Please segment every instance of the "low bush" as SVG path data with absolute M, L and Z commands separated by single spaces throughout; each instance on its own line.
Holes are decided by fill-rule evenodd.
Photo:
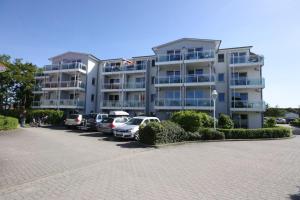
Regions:
M 276 122 L 275 118 L 271 117 L 272 118 L 267 118 L 265 122 L 264 123 L 264 128 L 271 128 L 276 126 Z
M 198 130 L 200 128 L 206 127 L 204 128 L 212 127 L 213 125 L 213 118 L 210 116 L 208 114 L 194 111 L 184 110 L 186 111 L 180 111 L 173 113 L 170 120 L 180 125 L 185 131 L 190 132 L 194 132 Z
M 292 133 L 290 128 L 282 127 L 273 127 L 275 128 L 271 128 L 251 129 L 217 129 L 220 131 L 224 133 L 226 139 L 250 139 L 269 138 L 278 138 L 289 137 L 293 134 Z
M 218 120 L 218 127 L 224 129 L 230 129 L 234 128 L 234 123 L 228 115 L 222 114 L 221 114 Z
M 204 140 L 221 140 L 225 139 L 225 137 L 224 133 L 217 130 L 205 128 L 204 129 L 200 129 L 199 132 L 201 136 L 201 139 Z
M 300 127 L 300 118 L 296 119 L 293 121 L 289 123 L 293 126 L 295 126 Z
M 33 118 L 40 118 L 40 119 L 44 118 L 45 120 L 44 122 L 48 124 L 57 125 L 62 124 L 63 122 L 63 120 L 64 112 L 59 110 L 32 110 L 28 112 L 28 118 L 29 118 L 31 122 Z
M 172 143 L 182 141 L 185 139 L 185 131 L 177 124 L 173 122 L 169 121 L 165 121 L 161 123 L 156 122 L 152 122 L 148 124 L 145 126 L 141 126 L 139 132 L 139 141 L 143 143 L 152 145 L 156 144 L 167 143 Z
M 1 115 L 0 116 L 0 130 L 8 130 L 17 128 L 19 123 L 17 118 L 12 117 L 8 117 Z

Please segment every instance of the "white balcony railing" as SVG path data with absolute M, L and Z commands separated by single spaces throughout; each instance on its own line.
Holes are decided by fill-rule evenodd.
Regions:
M 182 79 L 181 76 L 159 76 L 159 77 L 155 79 L 155 83 L 158 84 L 169 84 L 178 83 L 182 83 Z
M 102 102 L 102 106 L 105 107 L 122 107 L 122 105 L 121 101 L 117 100 L 105 100 Z
M 32 104 L 33 107 L 66 107 L 83 107 L 84 105 L 84 101 L 71 99 L 63 99 L 59 100 L 55 99 L 44 99 L 46 100 L 37 101 L 33 101 Z
M 264 60 L 264 57 L 260 55 L 252 55 L 236 56 L 232 55 L 230 58 L 230 65 L 234 65 L 247 64 L 259 64 L 257 63 L 263 64 Z
M 183 99 L 160 99 L 155 101 L 155 105 L 164 107 L 165 106 L 170 107 L 174 106 L 177 107 L 181 106 L 186 107 L 209 107 L 213 106 L 213 103 L 211 99 L 209 98 L 187 98 Z
M 233 100 L 231 104 L 231 108 L 236 109 L 234 108 L 241 109 L 259 111 L 264 111 L 266 107 L 264 101 L 256 101 L 240 100 Z
M 131 82 L 126 84 L 125 83 L 125 88 L 128 89 L 136 89 L 145 88 L 145 82 Z
M 124 100 L 123 107 L 127 108 L 125 107 L 145 107 L 145 102 L 143 101 L 127 100 L 125 102 Z
M 79 69 L 86 71 L 86 65 L 80 62 L 74 62 L 70 63 L 66 63 L 58 64 L 47 65 L 44 67 L 44 71 L 51 71 L 62 70 Z
M 105 83 L 102 85 L 102 89 L 122 89 L 122 87 L 121 83 Z
M 63 81 L 59 82 L 46 82 L 43 84 L 43 88 L 71 88 L 76 87 L 81 88 L 85 88 L 85 84 L 81 81 Z
M 156 60 L 158 62 L 167 62 L 185 60 L 203 60 L 213 58 L 215 57 L 215 50 L 211 49 L 207 50 L 190 52 L 184 54 L 180 53 L 172 54 L 163 54 L 157 55 Z
M 265 79 L 263 78 L 254 79 L 250 78 L 235 78 L 230 81 L 230 85 L 233 86 L 259 86 L 264 87 L 265 85 Z
M 179 76 L 181 75 L 175 76 L 159 76 L 155 81 L 156 84 L 165 84 L 182 83 L 197 83 L 214 82 L 215 80 L 215 79 L 213 75 L 205 74 L 191 74 L 193 75 L 188 75 L 184 77 Z
M 134 71 L 145 70 L 146 68 L 146 63 L 142 63 L 142 64 L 123 65 L 115 66 L 108 65 L 104 66 L 103 71 L 104 72 L 115 72 L 130 71 Z

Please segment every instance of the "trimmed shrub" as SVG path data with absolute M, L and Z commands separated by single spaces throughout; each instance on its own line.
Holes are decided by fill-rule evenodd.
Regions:
M 139 141 L 145 144 L 153 145 L 156 144 L 156 138 L 157 134 L 163 131 L 163 126 L 158 122 L 151 122 L 144 126 L 140 126 L 139 131 Z
M 251 129 L 217 129 L 220 131 L 224 133 L 226 139 L 250 139 L 269 138 L 277 138 L 290 137 L 292 134 L 292 132 L 290 128 L 282 127 L 273 127 L 275 128 L 271 128 Z
M 224 133 L 217 130 L 205 128 L 201 129 L 200 128 L 199 132 L 201 135 L 201 139 L 204 140 L 221 140 L 225 139 L 225 137 Z
M 228 115 L 222 114 L 221 114 L 218 120 L 218 127 L 224 129 L 230 129 L 234 128 L 234 123 Z
M 272 117 L 267 119 L 266 120 L 264 124 L 264 127 L 267 128 L 271 128 L 276 126 L 276 122 L 275 118 Z
M 0 130 L 8 130 L 17 128 L 19 123 L 17 118 L 12 117 L 8 117 L 0 115 Z
M 296 119 L 289 123 L 293 126 L 295 126 L 300 127 L 300 118 Z
M 31 122 L 33 118 L 40 118 L 40 119 L 44 118 L 46 119 L 45 123 L 54 125 L 58 125 L 63 123 L 63 120 L 64 112 L 59 110 L 33 110 L 29 112 L 28 111 L 28 115 Z
M 184 110 L 186 111 L 181 111 L 173 113 L 170 120 L 180 125 L 184 130 L 189 132 L 193 132 L 197 131 L 200 127 L 207 127 L 205 128 L 212 127 L 213 125 L 213 118 L 208 115 L 209 114 L 199 112 Z
M 146 144 L 155 145 L 153 144 L 170 143 L 179 142 L 184 140 L 186 136 L 184 129 L 183 129 L 177 124 L 173 122 L 169 121 L 163 121 L 162 123 L 156 122 L 152 122 L 148 124 L 145 126 L 141 126 L 139 130 L 139 141 Z

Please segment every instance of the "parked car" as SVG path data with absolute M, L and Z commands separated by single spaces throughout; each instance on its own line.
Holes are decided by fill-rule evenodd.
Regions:
M 90 130 L 97 130 L 97 126 L 104 120 L 102 119 L 108 118 L 108 114 L 94 113 L 90 113 L 92 114 L 88 114 L 86 118 L 86 124 L 85 124 L 87 129 Z
M 128 121 L 129 121 L 130 118 L 126 116 L 119 116 L 117 117 L 112 117 L 104 118 L 100 124 L 98 124 L 97 129 L 97 131 L 104 133 L 113 133 L 113 129 L 123 125 Z
M 145 125 L 149 123 L 150 122 L 160 122 L 160 120 L 156 117 L 152 117 L 140 116 L 138 117 L 134 117 L 127 122 L 122 126 L 118 127 L 114 129 L 114 135 L 115 137 L 124 138 L 133 138 L 137 140 L 138 140 L 139 134 L 138 136 L 139 126 L 141 125 Z
M 277 124 L 286 124 L 287 123 L 286 119 L 282 118 L 277 118 L 276 121 Z
M 81 114 L 72 114 L 68 116 L 65 120 L 65 126 L 68 128 L 82 126 L 84 123 L 84 119 L 85 117 Z

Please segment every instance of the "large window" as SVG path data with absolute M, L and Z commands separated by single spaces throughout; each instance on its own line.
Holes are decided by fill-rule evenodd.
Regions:
M 224 54 L 218 54 L 218 61 L 219 63 L 223 63 L 224 61 Z
M 242 63 L 246 63 L 246 52 L 233 52 L 232 54 L 231 52 L 231 57 L 230 62 L 231 64 Z
M 219 73 L 218 76 L 218 81 L 220 82 L 224 82 L 224 73 Z
M 204 94 L 203 91 L 199 90 L 188 90 L 186 96 L 187 94 L 187 98 L 190 99 L 196 99 L 203 98 Z
M 180 99 L 180 91 L 178 90 L 173 90 L 169 91 L 166 91 L 165 94 L 165 98 L 168 99 Z
M 219 93 L 218 98 L 219 102 L 224 102 L 225 100 L 225 93 Z

